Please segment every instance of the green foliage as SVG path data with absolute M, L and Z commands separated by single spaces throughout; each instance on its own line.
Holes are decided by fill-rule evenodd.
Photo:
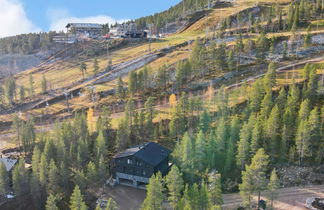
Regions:
M 246 170 L 242 172 L 242 184 L 239 185 L 240 192 L 242 199 L 243 197 L 244 205 L 250 208 L 251 204 L 251 196 L 254 192 L 258 192 L 259 193 L 265 189 L 266 189 L 267 183 L 266 177 L 266 173 L 268 165 L 268 155 L 266 155 L 264 150 L 263 149 L 259 149 L 252 159 L 251 164 L 246 166 Z
M 79 68 L 82 74 L 83 79 L 85 79 L 85 75 L 87 71 L 87 66 L 84 62 L 80 64 Z
M 42 93 L 45 93 L 47 90 L 47 81 L 44 73 L 42 76 L 41 86 L 42 88 Z
M 277 197 L 278 195 L 276 191 L 279 189 L 280 185 L 279 186 L 279 181 L 276 171 L 276 169 L 273 169 L 271 173 L 270 180 L 268 184 L 268 187 L 267 187 L 270 193 L 271 207 L 273 207 L 273 202 Z
M 97 58 L 95 58 L 93 64 L 93 70 L 95 74 L 97 74 L 99 70 L 99 64 Z
M 29 190 L 28 183 L 28 176 L 27 172 L 25 168 L 25 161 L 24 159 L 20 159 L 18 165 L 15 166 L 12 173 L 12 177 L 13 187 L 14 191 L 17 196 L 21 196 L 25 195 L 28 191 Z
M 29 76 L 29 95 L 30 97 L 34 95 L 35 94 L 34 85 L 34 81 L 32 73 L 30 73 Z
M 45 209 L 48 210 L 59 210 L 59 208 L 57 206 L 56 202 L 57 198 L 52 194 L 50 194 L 47 199 Z
M 88 209 L 84 201 L 83 202 L 83 197 L 81 193 L 80 189 L 78 185 L 76 185 L 71 196 L 70 201 L 70 209 L 73 210 L 86 210 Z
M 118 78 L 117 88 L 117 92 L 116 92 L 118 97 L 122 99 L 124 98 L 126 94 L 125 92 L 124 85 L 123 81 L 121 77 Z
M 214 172 L 208 174 L 208 189 L 209 201 L 212 206 L 218 205 L 222 205 L 223 203 L 222 193 L 221 186 L 221 175 Z
M 163 194 L 165 190 L 164 188 L 164 184 L 161 173 L 160 172 L 155 175 L 154 175 L 150 178 L 149 183 L 147 186 L 147 195 L 142 205 L 141 209 L 146 210 L 157 210 L 162 209 L 162 204 L 165 196 Z
M 182 176 L 182 174 L 177 166 L 174 165 L 166 177 L 166 182 L 169 193 L 168 199 L 173 209 L 176 209 L 179 204 L 179 202 L 181 198 L 181 194 L 183 190 L 184 186 L 184 182 Z
M 106 208 L 104 209 L 107 210 L 118 210 L 118 207 L 116 202 L 111 198 L 109 198 L 107 204 Z

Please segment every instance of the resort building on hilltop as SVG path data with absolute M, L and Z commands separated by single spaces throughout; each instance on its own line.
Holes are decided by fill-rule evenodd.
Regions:
M 115 26 L 111 27 L 110 32 L 111 36 L 117 38 L 146 38 L 148 33 L 142 30 L 138 30 L 137 27 L 136 23 L 132 23 L 132 22 L 130 23 L 116 24 Z
M 102 36 L 103 26 L 99 24 L 89 23 L 68 23 L 66 27 L 68 32 L 77 36 L 87 36 L 91 38 L 96 38 Z
M 166 175 L 168 171 L 170 166 L 169 161 L 170 150 L 167 149 L 153 142 L 149 142 L 128 149 L 116 155 L 113 160 L 113 173 L 116 180 L 117 184 L 121 184 L 135 187 L 139 187 L 149 183 L 149 178 L 154 174 L 158 172 L 162 172 L 162 175 Z

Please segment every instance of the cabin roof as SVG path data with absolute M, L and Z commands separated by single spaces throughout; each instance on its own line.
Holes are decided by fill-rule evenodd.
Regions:
M 117 154 L 114 158 L 117 159 L 132 156 L 134 156 L 139 159 L 153 166 L 154 167 L 161 163 L 164 159 L 168 157 L 171 152 L 171 151 L 153 142 L 149 142 L 142 144 L 129 148 L 122 152 Z
M 7 171 L 10 171 L 14 166 L 17 162 L 18 161 L 14 159 L 4 158 L 0 158 L 1 162 L 5 165 Z

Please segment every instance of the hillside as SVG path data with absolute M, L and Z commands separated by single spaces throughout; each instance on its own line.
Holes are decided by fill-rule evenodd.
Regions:
M 176 209 L 215 209 L 241 205 L 247 209 L 256 208 L 257 194 L 262 193 L 268 204 L 277 199 L 274 205 L 291 206 L 289 199 L 272 197 L 278 188 L 304 185 L 323 184 L 324 144 L 324 103 L 324 12 L 320 1 L 261 0 L 211 1 L 212 5 L 207 6 L 209 1 L 200 1 L 201 6 L 190 0 L 185 0 L 168 10 L 151 16 L 141 18 L 135 21 L 141 28 L 151 24 L 162 37 L 138 39 L 124 38 L 101 40 L 89 40 L 68 45 L 52 46 L 44 52 L 42 44 L 19 55 L 1 55 L 0 68 L 7 68 L 10 73 L 0 78 L 0 148 L 3 154 L 17 155 L 21 158 L 14 172 L 17 179 L 21 176 L 31 177 L 23 184 L 16 180 L 13 188 L 19 207 L 30 209 L 43 208 L 49 195 L 57 195 L 54 200 L 61 209 L 68 209 L 71 193 L 81 190 L 86 205 L 93 209 L 97 198 L 114 199 L 120 207 L 134 205 L 149 209 L 153 205 Z M 110 191 L 106 186 L 106 180 L 112 180 L 114 175 L 112 162 L 115 155 L 123 149 L 149 141 L 156 142 L 171 150 L 170 160 L 174 165 L 163 183 L 159 174 L 153 175 L 147 189 L 147 197 L 142 204 L 145 193 L 129 189 L 129 205 L 122 204 L 121 196 L 128 193 L 127 188 L 117 188 Z M 163 33 L 163 27 L 180 23 L 169 33 Z M 33 172 L 25 171 L 21 165 L 26 162 L 31 163 Z M 235 194 L 226 195 L 223 202 L 221 192 L 230 193 L 241 191 L 242 200 Z M 15 37 L 23 47 L 25 35 Z M 12 59 L 17 67 L 9 67 L 6 61 Z M 161 190 L 160 194 L 151 193 L 153 189 Z M 305 202 L 307 198 L 293 191 L 299 196 Z M 286 196 L 285 188 L 278 193 Z M 10 50 L 15 54 L 19 47 Z

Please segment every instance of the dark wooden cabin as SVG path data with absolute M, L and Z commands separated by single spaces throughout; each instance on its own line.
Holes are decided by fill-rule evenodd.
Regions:
M 116 155 L 113 160 L 114 164 L 114 176 L 118 184 L 122 184 L 131 185 L 137 187 L 140 185 L 149 183 L 149 178 L 155 173 L 160 172 L 164 175 L 166 175 L 169 169 L 169 160 L 170 150 L 167 149 L 157 144 L 152 142 L 148 142 L 128 149 Z

